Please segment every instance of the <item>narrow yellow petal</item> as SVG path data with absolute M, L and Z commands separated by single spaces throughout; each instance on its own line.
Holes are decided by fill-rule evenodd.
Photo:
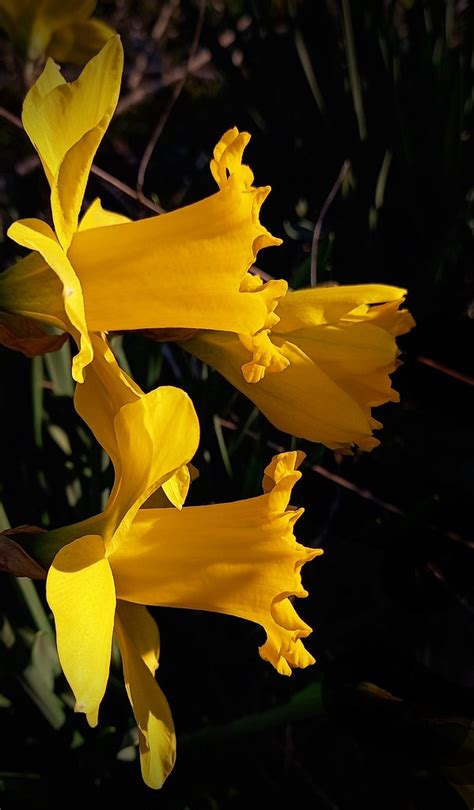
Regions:
M 100 199 L 96 198 L 89 207 L 83 216 L 79 223 L 78 230 L 81 231 L 112 225 L 121 224 L 132 221 L 124 215 L 109 211 L 103 208 Z
M 112 37 L 96 57 L 90 60 L 76 81 L 69 84 L 60 79 L 57 69 L 52 61 L 48 61 L 45 71 L 27 95 L 24 102 L 22 118 L 24 126 L 41 159 L 51 186 L 51 203 L 53 218 L 58 239 L 64 250 L 68 249 L 73 235 L 77 228 L 78 217 L 92 160 L 109 123 L 118 99 L 123 65 L 123 51 L 118 37 Z
M 139 734 L 139 746 L 142 775 L 145 782 L 151 788 L 160 788 L 173 767 L 176 755 L 176 740 L 171 712 L 167 700 L 154 678 L 154 674 L 158 664 L 160 644 L 157 626 L 144 606 L 118 601 L 115 623 L 115 633 L 122 657 L 125 683 L 127 692 L 137 723 Z
M 310 288 L 291 292 L 280 302 L 277 311 L 279 317 L 278 330 L 279 334 L 285 334 L 305 327 L 309 327 L 325 323 L 334 323 L 362 304 L 376 304 L 399 300 L 405 296 L 406 290 L 386 285 L 371 284 L 367 285 L 351 285 Z
M 129 529 L 129 541 L 117 547 L 110 559 L 119 598 L 128 601 L 213 611 L 241 617 L 260 624 L 267 632 L 267 641 L 261 649 L 262 656 L 269 660 L 280 673 L 289 674 L 292 666 L 306 666 L 314 661 L 300 640 L 311 632 L 311 628 L 299 618 L 288 597 L 308 595 L 301 585 L 301 567 L 305 562 L 322 553 L 319 549 L 307 549 L 296 542 L 292 529 L 302 510 L 287 509 L 292 485 L 301 477 L 294 468 L 302 456 L 294 452 L 280 455 L 266 470 L 266 489 L 269 478 L 273 477 L 273 489 L 260 497 L 234 503 L 185 508 L 180 512 L 175 509 L 141 509 Z
M 97 725 L 99 706 L 105 692 L 109 671 L 115 607 L 115 588 L 109 563 L 105 556 L 105 549 L 101 538 L 90 534 L 74 541 L 58 552 L 49 571 L 47 581 L 47 599 L 55 618 L 58 652 L 62 668 L 76 699 L 76 711 L 85 713 L 91 726 Z
M 346 318 L 349 320 L 369 322 L 377 326 L 396 337 L 407 333 L 416 325 L 414 319 L 408 310 L 399 308 L 403 303 L 403 298 L 383 304 L 370 307 L 361 307 L 352 311 Z
M 162 484 L 162 488 L 167 498 L 176 508 L 181 509 L 187 496 L 191 480 L 191 476 L 189 468 L 187 464 L 183 464 L 174 474 L 174 475 Z
M 124 405 L 136 402 L 144 394 L 134 382 L 118 365 L 114 355 L 105 338 L 101 335 L 91 334 L 91 342 L 94 354 L 93 362 L 86 368 L 84 382 L 76 388 L 74 398 L 76 410 L 88 425 L 94 434 L 97 440 L 111 458 L 118 475 L 122 473 L 122 461 L 115 431 L 114 420 L 121 407 Z
M 68 329 L 73 335 L 80 348 L 79 352 L 74 359 L 72 373 L 75 380 L 79 382 L 83 382 L 83 368 L 91 362 L 93 354 L 87 327 L 81 286 L 76 274 L 66 254 L 57 240 L 54 233 L 47 224 L 35 219 L 28 219 L 15 222 L 9 228 L 8 235 L 19 244 L 32 250 L 38 251 L 60 280 L 63 286 L 62 292 L 65 311 L 70 322 Z M 56 313 L 58 309 L 58 303 L 56 299 L 51 301 L 51 311 Z M 37 278 L 42 278 L 42 274 L 38 274 Z
M 47 48 L 47 55 L 56 61 L 62 63 L 67 62 L 82 66 L 100 51 L 104 44 L 117 33 L 104 22 L 96 18 L 92 18 L 84 21 L 75 21 L 56 30 Z

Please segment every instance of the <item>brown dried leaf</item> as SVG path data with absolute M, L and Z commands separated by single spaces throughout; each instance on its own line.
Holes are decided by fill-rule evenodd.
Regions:
M 37 527 L 29 526 L 20 526 L 13 529 L 6 529 L 0 536 L 0 570 L 10 573 L 18 577 L 27 577 L 31 579 L 46 579 L 47 574 L 45 570 L 11 537 L 43 533 L 43 530 Z
M 29 357 L 40 355 L 60 349 L 69 336 L 65 334 L 59 335 L 49 335 L 40 324 L 33 320 L 17 314 L 0 312 L 0 344 L 14 350 L 19 351 Z

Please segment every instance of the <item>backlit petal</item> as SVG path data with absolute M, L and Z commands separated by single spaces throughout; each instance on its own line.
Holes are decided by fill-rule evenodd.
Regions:
M 115 623 L 115 633 L 122 657 L 125 683 L 127 692 L 137 723 L 139 734 L 139 746 L 142 775 L 145 782 L 150 788 L 160 788 L 173 767 L 176 754 L 176 740 L 173 721 L 167 700 L 154 677 L 159 657 L 159 636 L 157 626 L 144 606 L 119 601 L 118 600 Z
M 116 436 L 114 422 L 116 416 L 122 406 L 135 402 L 144 394 L 134 382 L 118 365 L 114 355 L 105 338 L 101 335 L 91 334 L 91 341 L 94 353 L 94 359 L 85 371 L 85 379 L 82 385 L 76 387 L 74 398 L 76 410 L 88 425 L 99 443 L 105 450 L 111 459 L 118 475 L 122 473 L 122 459 Z
M 58 552 L 49 571 L 47 581 L 47 598 L 55 619 L 58 653 L 62 668 L 76 699 L 75 711 L 86 713 L 90 726 L 97 725 L 99 706 L 105 692 L 109 672 L 115 607 L 115 588 L 109 563 L 105 556 L 105 548 L 100 536 L 89 535 L 73 541 Z
M 114 421 L 115 434 L 121 461 L 116 474 L 114 486 L 105 512 L 114 528 L 113 538 L 107 538 L 109 551 L 123 540 L 127 546 L 131 541 L 127 535 L 132 521 L 139 508 L 151 494 L 191 460 L 195 453 L 199 442 L 199 424 L 193 404 L 185 392 L 171 386 L 161 386 L 129 404 L 124 405 L 117 414 Z
M 53 62 L 48 60 L 45 70 L 25 98 L 22 118 L 25 129 L 40 156 L 51 187 L 51 205 L 57 237 L 63 248 L 68 249 L 73 235 L 77 228 L 78 217 L 92 160 L 114 112 L 119 93 L 123 64 L 123 51 L 118 37 L 112 37 L 98 55 L 89 61 L 77 80 L 71 83 L 65 83 Z
M 27 219 L 15 222 L 9 227 L 8 235 L 18 243 L 27 248 L 38 251 L 49 266 L 54 271 L 61 282 L 63 287 L 62 293 L 65 313 L 70 322 L 68 329 L 73 335 L 81 348 L 73 361 L 72 375 L 77 382 L 83 382 L 83 369 L 92 359 L 93 353 L 85 319 L 84 304 L 80 282 L 66 254 L 57 240 L 54 233 L 46 223 L 35 219 Z M 55 295 L 56 289 L 52 286 L 51 312 L 55 314 L 59 311 L 59 304 Z M 34 303 L 35 285 L 32 280 L 43 277 L 41 272 L 36 276 L 31 276 L 25 286 L 31 288 L 31 295 Z M 41 319 L 48 321 L 47 317 Z
M 83 216 L 79 223 L 78 230 L 83 231 L 110 225 L 121 224 L 132 221 L 124 215 L 109 211 L 103 208 L 100 199 L 96 198 L 89 207 Z
M 406 295 L 406 290 L 388 285 L 370 284 L 366 285 L 347 285 L 324 287 L 317 287 L 293 291 L 280 302 L 277 312 L 280 319 L 277 330 L 281 335 L 306 327 L 314 326 L 324 323 L 334 323 L 361 305 L 376 304 L 393 301 L 398 301 Z
M 260 651 L 282 674 L 290 674 L 292 666 L 306 666 L 314 661 L 300 640 L 311 632 L 311 628 L 299 618 L 288 597 L 308 595 L 302 586 L 300 569 L 305 562 L 322 553 L 319 549 L 307 549 L 296 542 L 292 528 L 303 510 L 287 509 L 292 486 L 301 476 L 294 468 L 302 456 L 293 451 L 282 455 L 266 469 L 267 477 L 274 477 L 273 489 L 260 497 L 234 503 L 185 508 L 180 512 L 174 509 L 140 509 L 130 529 L 129 542 L 121 544 L 110 557 L 119 597 L 128 601 L 214 611 L 241 617 L 260 624 L 267 632 L 267 641 Z

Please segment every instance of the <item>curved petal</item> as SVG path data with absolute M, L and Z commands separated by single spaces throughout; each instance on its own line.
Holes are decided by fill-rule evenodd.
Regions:
M 43 73 L 27 95 L 23 107 L 22 119 L 26 131 L 41 158 L 51 189 L 51 205 L 57 237 L 64 250 L 68 249 L 73 235 L 77 228 L 78 217 L 90 168 L 94 155 L 107 128 L 117 103 L 123 66 L 123 51 L 118 37 L 113 37 L 106 44 L 99 54 L 89 61 L 78 79 L 71 83 L 66 83 L 53 62 L 49 60 Z
M 380 443 L 372 435 L 372 429 L 378 425 L 351 396 L 339 386 L 337 382 L 295 344 L 285 341 L 275 333 L 271 338 L 279 347 L 280 352 L 289 360 L 289 366 L 279 374 L 268 375 L 255 385 L 246 383 L 242 378 L 240 369 L 245 356 L 244 350 L 237 337 L 221 332 L 203 332 L 181 344 L 184 348 L 217 370 L 234 386 L 249 398 L 278 429 L 310 441 L 321 442 L 330 448 L 345 452 L 353 443 L 367 451 Z
M 122 602 L 118 600 L 115 621 L 115 632 L 122 658 L 126 690 L 136 719 L 139 733 L 139 744 L 141 768 L 144 781 L 150 788 L 160 788 L 173 768 L 176 755 L 176 740 L 171 712 L 167 701 L 154 676 L 158 663 L 160 647 L 158 628 L 146 608 L 140 605 Z
M 74 398 L 75 408 L 94 434 L 97 440 L 112 460 L 115 470 L 120 474 L 121 468 L 121 455 L 115 431 L 114 422 L 116 416 L 122 406 L 135 402 L 144 395 L 138 385 L 119 367 L 114 355 L 103 335 L 90 334 L 91 342 L 95 358 L 85 371 L 85 378 L 83 384 L 76 387 Z
M 83 370 L 91 361 L 93 356 L 93 351 L 87 327 L 81 286 L 76 274 L 66 254 L 57 240 L 54 233 L 46 223 L 35 219 L 27 219 L 15 222 L 9 227 L 8 235 L 19 244 L 32 250 L 38 251 L 49 266 L 56 274 L 63 286 L 62 294 L 66 316 L 70 323 L 68 330 L 75 338 L 80 348 L 79 352 L 73 360 L 72 375 L 77 382 L 82 382 L 84 377 Z M 53 287 L 48 292 L 52 297 L 50 301 L 51 309 L 50 313 L 46 311 L 40 319 L 48 321 L 48 314 L 56 317 L 59 310 L 59 303 L 56 298 L 57 289 Z M 44 280 L 42 272 L 36 276 L 32 275 L 24 286 L 31 286 L 30 295 L 34 303 L 35 290 L 37 279 Z M 48 301 L 47 297 L 42 301 Z
M 404 299 L 399 299 L 383 304 L 370 307 L 362 306 L 354 310 L 347 316 L 346 320 L 357 321 L 355 322 L 363 321 L 371 323 L 389 333 L 394 337 L 405 334 L 411 330 L 416 324 L 414 319 L 408 310 L 399 308 L 403 303 Z
M 104 45 L 116 32 L 104 22 L 96 18 L 92 18 L 84 21 L 75 21 L 56 30 L 47 48 L 47 55 L 56 61 L 62 63 L 67 62 L 82 66 L 98 53 Z
M 56 326 L 67 331 L 70 323 L 65 311 L 63 299 L 63 286 L 58 276 L 38 252 L 33 252 L 18 261 L 4 272 L 0 273 L 0 309 L 18 314 Z M 21 231 L 19 236 L 21 240 Z
M 78 231 L 82 231 L 111 225 L 122 224 L 132 221 L 124 215 L 109 211 L 103 208 L 100 199 L 96 198 L 91 204 L 79 222 Z
M 174 509 L 141 509 L 129 530 L 129 542 L 118 546 L 110 558 L 119 597 L 127 601 L 221 612 L 241 617 L 260 624 L 267 632 L 267 641 L 259 651 L 281 673 L 290 674 L 292 666 L 307 666 L 314 661 L 300 640 L 311 632 L 311 628 L 299 618 L 288 597 L 308 595 L 301 585 L 301 567 L 305 562 L 322 553 L 319 549 L 307 549 L 296 542 L 292 529 L 302 510 L 287 509 L 292 486 L 301 476 L 294 468 L 302 455 L 292 452 L 280 455 L 266 470 L 267 477 L 273 478 L 273 489 L 260 497 L 228 504 L 184 508 L 181 512 Z
M 288 287 L 285 281 L 271 281 L 256 290 L 248 290 L 244 284 L 247 271 L 260 248 L 279 243 L 259 222 L 259 210 L 269 188 L 255 188 L 250 185 L 251 171 L 224 153 L 221 158 L 226 175 L 219 193 L 177 211 L 135 222 L 77 232 L 68 255 L 79 276 L 84 291 L 89 328 L 93 331 L 156 328 L 220 329 L 250 336 L 270 327 L 279 319 L 272 313 Z
M 396 369 L 398 350 L 394 337 L 388 332 L 374 325 L 375 321 L 365 321 L 353 322 L 341 320 L 336 326 L 324 325 L 292 333 L 291 338 L 297 342 L 299 348 L 315 363 L 370 416 L 370 406 L 377 406 L 389 401 L 399 401 L 399 396 L 392 388 L 389 374 Z
M 106 538 L 109 553 L 123 540 L 128 545 L 131 539 L 127 537 L 131 523 L 140 507 L 151 494 L 189 462 L 195 453 L 199 442 L 199 422 L 191 400 L 185 392 L 169 386 L 161 386 L 132 403 L 124 405 L 115 416 L 114 427 L 118 450 L 120 457 L 119 468 L 115 470 L 115 483 L 105 512 L 114 535 Z
M 60 550 L 56 556 L 48 573 L 47 582 L 47 600 L 55 618 L 58 652 L 62 668 L 76 699 L 75 711 L 86 713 L 88 722 L 93 727 L 97 725 L 99 706 L 105 692 L 109 671 L 115 607 L 115 588 L 109 563 L 105 556 L 105 549 L 101 538 L 95 535 L 80 537 Z
M 277 312 L 280 319 L 277 330 L 281 335 L 300 329 L 326 323 L 335 323 L 359 306 L 378 304 L 403 299 L 406 294 L 406 290 L 388 285 L 372 284 L 348 285 L 325 287 L 317 287 L 290 292 L 279 304 Z

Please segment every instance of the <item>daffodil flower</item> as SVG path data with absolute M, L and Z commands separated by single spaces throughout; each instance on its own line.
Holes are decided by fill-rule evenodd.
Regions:
M 98 19 L 91 16 L 97 4 L 97 0 L 0 0 L 0 25 L 19 50 L 30 60 L 35 60 L 44 54 L 60 62 L 69 62 L 80 65 L 84 64 L 101 49 L 104 45 L 115 33 L 110 27 Z
M 85 371 L 85 382 L 76 388 L 75 405 L 113 461 L 116 480 L 103 514 L 40 536 L 34 556 L 45 566 L 50 565 L 47 580 L 47 599 L 54 614 L 60 663 L 76 698 L 76 711 L 84 712 L 91 726 L 97 724 L 99 707 L 108 680 L 113 632 L 121 650 L 127 691 L 138 724 L 142 773 L 147 785 L 159 788 L 174 764 L 175 738 L 170 709 L 153 676 L 158 663 L 159 634 L 144 605 L 161 605 L 219 612 L 244 618 L 263 626 L 268 638 L 258 651 L 282 674 L 290 675 L 292 667 L 305 667 L 315 661 L 301 642 L 312 630 L 297 614 L 291 598 L 308 596 L 301 583 L 301 565 L 323 552 L 298 545 L 292 528 L 303 510 L 288 507 L 293 484 L 301 477 L 296 468 L 304 455 L 295 451 L 276 455 L 265 470 L 262 496 L 239 502 L 183 508 L 190 481 L 188 466 L 199 442 L 199 425 L 192 403 L 183 391 L 164 386 L 145 395 L 118 366 L 103 336 L 93 335 L 94 360 Z M 154 507 L 149 497 L 160 488 L 167 507 Z
M 254 402 L 263 414 L 280 430 L 308 440 L 320 442 L 333 449 L 349 453 L 354 445 L 369 451 L 379 444 L 372 431 L 383 426 L 371 416 L 371 408 L 400 398 L 391 386 L 390 374 L 396 369 L 398 352 L 395 338 L 409 331 L 415 323 L 407 309 L 400 309 L 407 291 L 396 287 L 375 284 L 306 289 L 288 293 L 278 306 L 279 321 L 272 330 L 272 342 L 289 362 L 287 368 L 277 375 L 268 375 L 256 386 L 247 384 L 239 372 L 245 353 L 242 343 L 224 332 L 200 332 L 182 343 L 183 347 L 216 369 L 238 389 Z
M 206 199 L 173 212 L 134 222 L 104 210 L 97 201 L 77 224 L 92 159 L 115 109 L 119 92 L 123 55 L 119 40 L 116 36 L 87 64 L 77 81 L 67 84 L 52 59 L 24 100 L 23 124 L 40 157 L 51 188 L 51 205 L 55 231 L 41 220 L 31 219 L 16 222 L 9 228 L 9 236 L 23 246 L 35 251 L 3 274 L 0 280 L 0 308 L 58 326 L 74 335 L 80 348 L 73 365 L 73 377 L 82 382 L 84 368 L 92 359 L 90 332 L 155 328 L 215 329 L 241 335 L 247 349 L 242 370 L 247 380 L 259 380 L 266 371 L 280 371 L 288 362 L 270 341 L 270 332 L 278 320 L 274 310 L 288 288 L 285 280 L 271 281 L 254 290 L 249 270 L 260 248 L 281 243 L 259 223 L 259 211 L 270 187 L 254 187 L 252 170 L 242 163 L 242 154 L 250 136 L 235 129 L 226 132 L 215 148 L 210 168 L 220 190 Z

